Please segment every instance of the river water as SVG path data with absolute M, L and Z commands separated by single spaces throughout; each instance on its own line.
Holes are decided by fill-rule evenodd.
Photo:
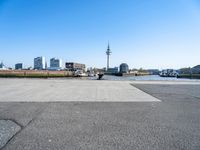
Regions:
M 200 81 L 200 80 L 196 79 L 185 79 L 181 78 L 169 77 L 161 77 L 158 75 L 154 75 L 138 76 L 133 76 L 129 77 L 131 76 L 126 77 L 114 76 L 108 75 L 104 75 L 103 80 L 117 80 L 121 81 L 119 80 L 130 81 Z M 92 80 L 96 80 L 98 78 L 96 77 L 90 77 L 86 79 Z

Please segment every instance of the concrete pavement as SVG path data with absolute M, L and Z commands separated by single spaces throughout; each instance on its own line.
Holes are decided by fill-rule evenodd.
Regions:
M 62 101 L 92 101 L 96 102 L 109 101 L 123 102 L 134 101 L 142 102 L 149 101 L 161 101 L 130 85 L 130 82 L 115 81 L 83 80 L 69 80 L 47 79 L 0 79 L 0 94 L 0 101 L 3 102 L 8 102 L 12 101 L 15 102 L 50 102 L 57 101 L 55 102 Z
M 151 97 L 155 97 L 156 100 L 159 99 L 160 101 L 120 101 L 106 101 L 102 102 L 86 101 L 73 101 L 23 102 L 15 102 L 11 101 L 5 102 L 0 102 L 0 119 L 11 119 L 21 125 L 22 130 L 9 141 L 2 150 L 36 150 L 34 149 L 43 150 L 56 149 L 63 150 L 67 149 L 72 150 L 76 149 L 91 150 L 120 150 L 124 149 L 129 150 L 141 150 L 145 149 L 152 150 L 180 150 L 200 150 L 200 143 L 199 145 L 200 138 L 200 85 L 196 84 L 154 84 L 139 84 L 135 82 L 126 82 L 122 81 L 123 83 L 104 81 L 105 87 L 109 86 L 109 84 L 114 84 L 115 86 L 123 84 L 130 89 L 129 85 L 133 87 L 133 89 L 139 89 Z M 67 82 L 71 84 L 75 81 Z M 114 87 L 110 85 L 111 90 Z
M 9 120 L 0 120 L 0 150 L 15 134 L 22 128 L 14 122 Z

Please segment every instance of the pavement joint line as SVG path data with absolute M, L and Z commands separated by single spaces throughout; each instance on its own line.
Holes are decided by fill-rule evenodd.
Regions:
M 12 119 L 0 119 L 0 120 L 9 121 L 13 122 L 14 123 L 18 126 L 20 127 L 19 131 L 18 131 L 10 137 L 10 139 L 4 144 L 5 145 L 1 147 L 0 150 L 3 150 L 9 143 L 12 139 L 22 131 L 23 127 L 23 126 L 16 121 Z
M 39 108 L 42 109 L 38 111 L 40 112 L 36 113 L 36 115 L 22 128 L 23 129 L 24 129 L 28 126 L 35 120 L 39 117 L 38 116 L 42 114 L 47 108 L 50 104 L 49 102 L 45 102 L 49 104 L 44 107 L 46 108 Z
M 44 111 L 49 105 L 49 103 L 45 108 L 41 108 L 41 109 L 28 123 L 24 126 L 17 122 L 16 120 L 12 119 L 0 119 L 1 120 L 9 120 L 13 122 L 18 125 L 21 129 L 17 132 L 15 132 L 17 133 L 13 135 L 6 143 L 0 150 L 6 147 L 12 139 L 16 136 L 23 130 L 28 126 L 35 120 L 36 120 L 38 116 L 42 114 Z
M 12 118 L 8 118 L 4 119 L 5 118 L 1 119 L 0 117 L 0 120 L 11 121 L 15 123 L 16 125 L 20 126 L 21 130 L 24 126 L 19 123 L 19 122 Z
M 142 89 L 135 86 L 134 85 L 133 83 L 130 83 L 130 85 L 145 93 L 159 100 L 158 102 L 162 102 L 161 98 L 160 100 L 158 96 L 157 98 L 156 96 L 151 94 L 144 90 L 142 90 Z

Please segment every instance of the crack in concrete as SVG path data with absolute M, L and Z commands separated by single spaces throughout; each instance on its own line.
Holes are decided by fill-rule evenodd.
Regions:
M 37 112 L 39 113 L 36 113 L 34 117 L 24 126 L 19 123 L 19 122 L 14 119 L 0 119 L 2 120 L 6 120 L 4 121 L 8 120 L 13 122 L 20 127 L 20 130 L 19 130 L 5 143 L 3 147 L 0 148 L 0 150 L 3 150 L 14 138 L 15 137 L 27 127 L 35 120 L 37 119 L 39 115 L 40 115 L 46 110 L 50 103 L 48 103 L 44 109 L 44 107 L 40 108 L 41 109 Z

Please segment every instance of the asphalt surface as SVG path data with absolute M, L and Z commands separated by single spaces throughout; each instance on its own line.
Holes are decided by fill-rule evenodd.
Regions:
M 46 150 L 53 149 L 66 150 L 123 150 L 142 150 L 146 149 L 151 150 L 200 150 L 200 85 L 194 85 L 190 84 L 186 85 L 148 84 L 132 84 L 134 86 L 162 101 L 160 102 L 155 101 L 145 102 L 0 102 L 0 119 L 8 119 L 15 120 L 23 129 L 18 133 L 4 146 L 3 150 L 36 150 Z

